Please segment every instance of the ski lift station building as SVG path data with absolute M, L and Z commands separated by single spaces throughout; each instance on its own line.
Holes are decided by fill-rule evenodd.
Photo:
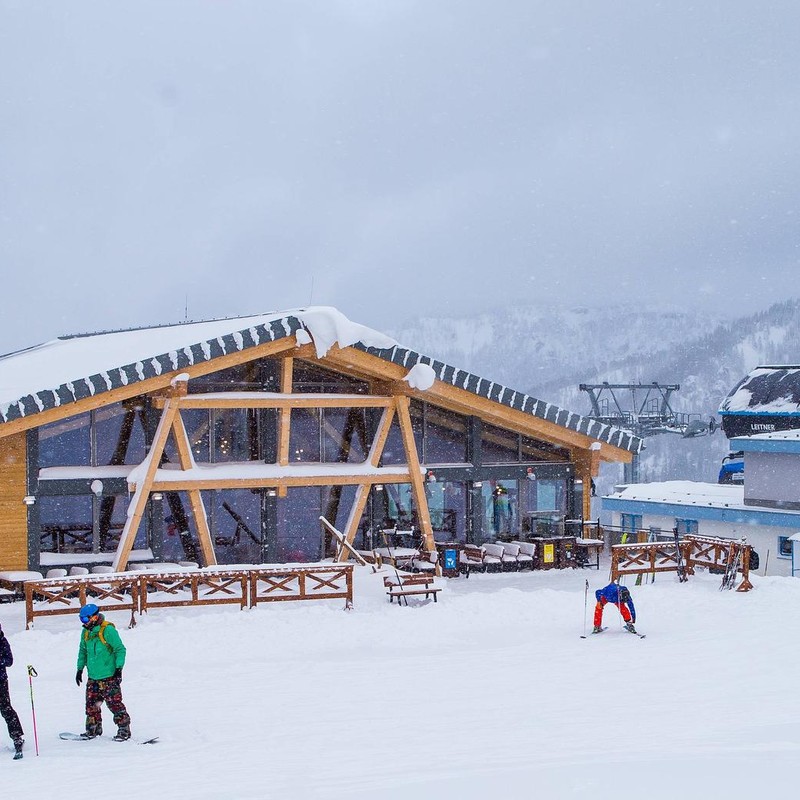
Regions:
M 621 486 L 602 500 L 602 509 L 612 512 L 612 523 L 630 531 L 644 531 L 647 536 L 671 533 L 676 527 L 679 532 L 738 539 L 744 536 L 759 556 L 759 568 L 750 570 L 759 574 L 800 575 L 800 446 L 800 366 L 760 366 L 751 372 L 731 390 L 720 408 L 723 429 L 730 440 L 731 451 L 743 453 L 743 483 L 731 485 L 679 481 Z
M 601 461 L 628 462 L 641 447 L 639 438 L 402 347 L 386 335 L 351 322 L 334 308 L 319 307 L 240 318 L 68 336 L 0 358 L 0 570 L 43 570 L 55 567 L 106 565 L 124 570 L 131 561 L 219 564 L 313 562 L 331 555 L 318 517 L 326 516 L 356 544 L 386 525 L 416 530 L 428 550 L 439 540 L 482 542 L 506 535 L 515 538 L 560 534 L 569 519 L 589 517 L 589 485 Z

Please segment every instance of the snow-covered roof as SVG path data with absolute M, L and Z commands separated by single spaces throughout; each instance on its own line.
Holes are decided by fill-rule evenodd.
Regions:
M 620 499 L 664 503 L 676 503 L 684 505 L 717 506 L 726 507 L 744 505 L 744 485 L 719 484 L 687 481 L 667 481 L 639 484 L 632 484 L 617 487 L 614 492 L 606 497 L 613 499 Z
M 744 505 L 744 486 L 686 481 L 667 481 L 619 486 L 612 493 L 602 498 L 602 510 L 623 513 L 660 516 L 758 525 L 797 529 L 800 525 L 800 512 L 784 509 Z
M 422 388 L 428 384 L 430 371 L 413 370 L 418 365 L 427 365 L 438 380 L 622 449 L 637 452 L 642 449 L 642 440 L 628 432 L 608 426 L 405 348 L 386 335 L 349 320 L 338 310 L 328 307 L 313 307 L 251 316 L 64 337 L 0 357 L 0 424 L 29 416 L 229 354 L 295 335 L 298 345 L 313 343 L 318 357 L 322 358 L 335 343 L 341 348 L 351 346 L 408 369 L 412 373 L 409 382 Z
M 794 365 L 762 365 L 754 369 L 734 387 L 722 403 L 719 410 L 720 414 L 741 413 L 787 414 L 800 414 L 800 366 Z

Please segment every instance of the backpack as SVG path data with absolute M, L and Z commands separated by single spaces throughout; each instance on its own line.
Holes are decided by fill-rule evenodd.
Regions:
M 114 624 L 104 619 L 101 623 L 99 633 L 99 638 L 102 644 L 106 646 L 109 650 L 113 652 L 111 645 L 109 645 L 104 636 L 104 631 L 107 626 L 115 627 Z M 88 643 L 89 634 L 89 630 L 84 630 L 84 642 Z

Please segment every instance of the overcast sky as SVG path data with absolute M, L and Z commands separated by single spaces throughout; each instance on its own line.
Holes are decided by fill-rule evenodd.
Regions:
M 0 254 L 3 281 L 0 352 L 66 333 L 185 319 L 207 318 L 319 304 L 334 305 L 356 320 L 385 330 L 419 314 L 461 315 L 519 303 L 596 304 L 618 300 L 661 301 L 740 314 L 800 293 L 799 1 L 485 0 L 245 0 L 118 2 L 0 0 Z

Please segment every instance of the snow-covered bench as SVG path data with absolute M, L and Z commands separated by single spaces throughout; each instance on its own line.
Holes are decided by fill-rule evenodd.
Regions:
M 502 546 L 505 555 L 514 558 L 517 569 L 533 569 L 533 555 L 522 550 L 523 543 L 513 541 L 511 542 L 498 542 L 497 544 Z
M 487 543 L 482 546 L 484 554 L 484 563 L 488 565 L 493 565 L 498 566 L 502 570 L 517 568 L 517 558 L 504 550 L 504 543 Z
M 459 568 L 468 578 L 471 570 L 477 570 L 484 571 L 485 569 L 483 550 L 479 546 L 471 545 L 465 545 L 459 552 Z
M 0 602 L 8 602 L 25 599 L 24 582 L 30 580 L 42 580 L 42 576 L 41 572 L 20 570 L 0 571 Z
M 513 540 L 512 544 L 518 545 L 520 549 L 518 559 L 521 563 L 521 568 L 526 568 L 533 569 L 536 550 L 536 544 L 531 542 L 526 542 L 518 540 Z
M 437 595 L 441 588 L 434 587 L 434 576 L 430 574 L 399 574 L 384 576 L 383 581 L 391 604 L 396 596 L 400 606 L 404 597 L 408 606 L 408 596 L 424 594 L 426 599 L 432 595 L 435 603 L 437 600 Z
M 413 557 L 411 561 L 411 569 L 417 572 L 430 573 L 435 573 L 439 555 L 438 551 L 429 552 L 424 550 L 420 550 L 417 556 Z

